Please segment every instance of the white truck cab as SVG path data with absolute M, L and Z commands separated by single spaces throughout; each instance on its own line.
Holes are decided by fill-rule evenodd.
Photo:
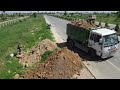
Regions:
M 107 58 L 113 55 L 117 52 L 118 48 L 118 46 L 119 42 L 118 37 L 115 30 L 112 30 L 104 28 L 102 28 L 95 30 L 91 30 L 90 33 L 88 43 L 88 47 L 89 47 L 95 50 L 95 54 L 99 56 L 104 59 L 105 58 Z

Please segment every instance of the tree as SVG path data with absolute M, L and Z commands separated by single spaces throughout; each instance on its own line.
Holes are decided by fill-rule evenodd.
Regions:
M 119 30 L 119 26 L 120 25 L 116 24 L 115 29 L 116 32 L 120 31 Z
M 108 13 L 107 16 L 108 17 L 111 15 Z
M 119 11 L 116 13 L 118 18 L 120 18 L 120 11 Z
M 5 17 L 5 11 L 2 11 L 2 17 Z
M 18 15 L 20 18 L 21 14 L 21 13 L 19 13 Z
M 37 16 L 37 14 L 35 13 L 33 13 L 33 17 L 36 18 Z
M 7 18 L 5 14 L 6 11 L 2 11 L 2 18 L 0 19 L 4 20 L 8 19 Z
M 96 12 L 92 13 L 95 15 L 98 13 Z
M 71 16 L 75 15 L 73 14 L 75 13 L 71 13 Z
M 6 11 L 2 11 L 3 13 L 4 16 Z

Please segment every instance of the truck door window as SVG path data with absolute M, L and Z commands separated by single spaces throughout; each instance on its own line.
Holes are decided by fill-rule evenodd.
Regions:
M 94 35 L 94 42 L 99 42 L 99 39 L 102 37 L 99 35 Z
M 94 34 L 91 34 L 90 39 L 93 40 L 94 40 Z

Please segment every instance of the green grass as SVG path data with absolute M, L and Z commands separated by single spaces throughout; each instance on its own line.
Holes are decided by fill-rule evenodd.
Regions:
M 106 17 L 108 16 L 103 15 L 103 16 L 98 15 L 96 19 L 97 21 L 101 21 L 105 23 L 106 21 L 111 24 L 118 24 L 116 23 L 120 24 L 120 18 L 117 18 L 117 16 L 111 16 L 113 15 Z
M 44 62 L 51 53 L 53 53 L 53 51 L 48 51 L 50 50 L 47 51 L 43 54 L 41 58 L 40 63 Z
M 7 19 L 3 20 L 1 16 L 0 18 L 0 22 L 2 22 L 15 19 L 17 18 L 21 18 L 17 16 L 14 17 L 7 17 Z
M 16 59 L 18 58 L 10 57 L 10 54 L 15 52 L 17 51 L 16 47 L 17 47 L 18 42 L 21 42 L 24 47 L 23 50 L 26 51 L 30 49 L 31 48 L 39 42 L 44 39 L 48 39 L 53 40 L 53 38 L 52 34 L 49 29 L 47 29 L 46 23 L 43 17 L 44 16 L 39 16 L 36 18 L 31 18 L 25 21 L 17 23 L 16 24 L 7 26 L 3 28 L 0 28 L 0 77 L 1 79 L 5 79 L 14 78 L 12 77 L 16 74 L 14 73 L 21 73 L 22 67 L 18 62 L 20 60 Z M 34 31 L 34 35 L 33 35 L 31 31 Z M 10 70 L 10 73 L 7 72 Z M 39 28 L 36 30 L 34 29 Z M 11 63 L 9 62 L 10 60 L 11 62 Z
M 118 18 L 116 14 L 109 14 L 109 16 L 106 14 L 96 14 L 97 18 L 95 19 L 98 21 L 106 22 L 106 21 L 111 24 L 118 24 L 116 23 L 120 24 L 120 18 Z M 68 14 L 67 16 L 63 15 L 62 17 L 61 15 L 61 18 L 68 19 L 68 20 L 71 19 L 80 19 L 78 18 L 82 19 L 86 19 L 84 18 L 90 15 L 88 14 L 84 14 L 76 15 L 72 15 L 72 16 Z
M 60 48 L 56 48 L 52 51 L 49 51 L 49 50 L 44 53 L 41 58 L 40 63 L 44 62 L 47 58 L 47 57 L 58 50 Z

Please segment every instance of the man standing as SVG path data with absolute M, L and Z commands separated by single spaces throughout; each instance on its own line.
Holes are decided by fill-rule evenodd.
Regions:
M 106 20 L 105 27 L 106 28 L 110 28 Z
M 99 23 L 99 27 L 101 27 L 101 20 Z
M 22 50 L 22 46 L 20 42 L 19 41 L 17 48 L 19 56 L 20 55 Z
M 120 25 L 116 24 L 115 29 L 116 32 L 120 31 L 119 30 L 119 26 Z

